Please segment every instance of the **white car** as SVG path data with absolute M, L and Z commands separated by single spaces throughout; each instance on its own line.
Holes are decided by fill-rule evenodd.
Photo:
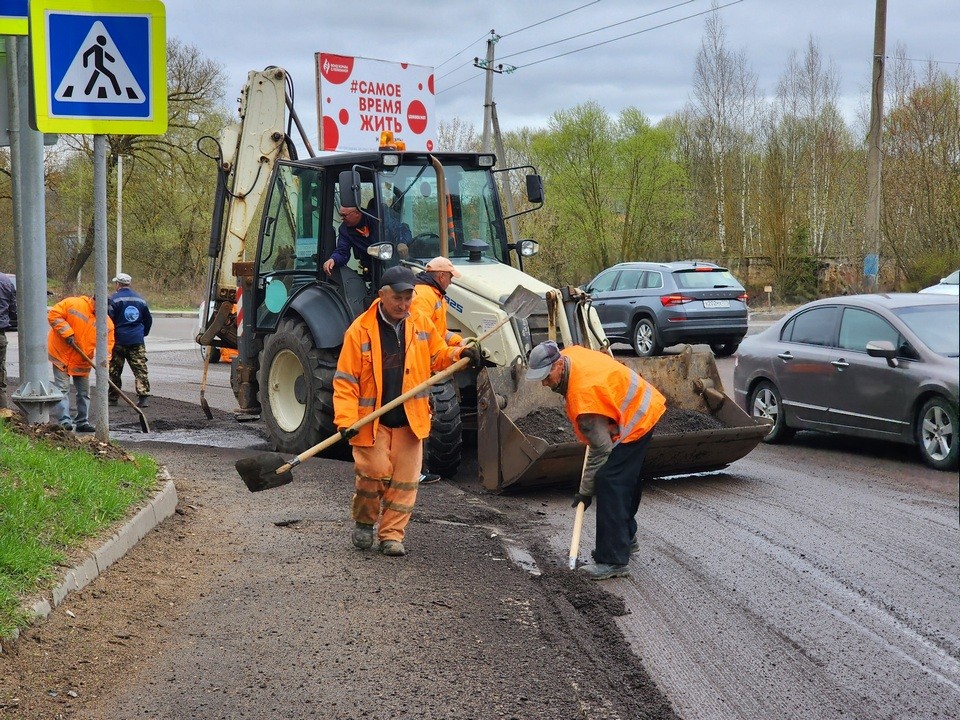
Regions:
M 957 270 L 941 280 L 938 284 L 918 290 L 919 293 L 947 294 L 956 296 L 960 295 L 960 270 Z

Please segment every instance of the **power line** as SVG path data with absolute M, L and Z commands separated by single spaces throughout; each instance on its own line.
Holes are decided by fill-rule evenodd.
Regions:
M 591 30 L 538 46 L 506 55 L 499 58 L 501 60 L 548 47 L 591 34 L 649 17 L 697 1 L 695 0 L 685 0 L 665 8 L 640 15 L 615 23 Z
M 510 32 L 500 36 L 501 37 L 506 37 L 538 26 L 559 18 L 595 4 L 602 0 L 593 0 L 593 1 L 546 19 L 525 27 Z
M 931 59 L 920 59 L 886 55 L 885 58 L 889 60 L 903 60 L 913 62 L 943 64 L 960 65 L 960 61 L 950 61 Z
M 733 1 L 704 11 L 648 28 L 577 49 L 539 60 L 528 63 L 524 65 L 517 66 L 518 69 L 530 67 L 548 61 L 594 48 L 614 42 L 658 29 L 690 19 L 743 2 L 743 0 L 733 0 Z
M 479 73 L 468 78 L 456 84 L 446 88 L 438 91 L 434 94 L 439 95 L 453 89 L 470 81 L 478 78 L 483 77 L 483 73 Z
M 435 71 L 442 67 L 469 49 L 473 45 L 482 40 L 486 37 L 486 33 L 476 40 L 471 42 L 464 48 L 460 51 L 456 53 L 445 61 L 434 67 Z M 456 72 L 454 70 L 449 72 Z M 463 65 L 459 66 L 463 68 Z

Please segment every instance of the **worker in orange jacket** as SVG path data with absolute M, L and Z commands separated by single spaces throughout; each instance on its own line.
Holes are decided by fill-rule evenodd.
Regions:
M 429 389 L 350 434 L 347 429 L 385 404 L 427 380 L 432 373 L 448 367 L 462 356 L 470 357 L 476 366 L 481 362 L 479 346 L 449 347 L 440 336 L 429 317 L 411 309 L 416 277 L 408 267 L 395 266 L 383 272 L 377 299 L 346 331 L 333 383 L 335 423 L 352 446 L 355 465 L 355 491 L 352 502 L 352 514 L 355 524 L 351 539 L 357 548 L 368 549 L 373 546 L 375 524 L 381 552 L 389 556 L 405 556 L 404 537 L 415 504 L 423 452 L 423 442 L 430 434 L 431 417 Z
M 448 345 L 463 345 L 463 337 L 447 328 L 447 308 L 444 299 L 447 288 L 451 285 L 454 278 L 460 277 L 461 273 L 447 257 L 439 256 L 426 263 L 425 270 L 416 275 L 417 282 L 414 288 L 413 309 L 421 312 L 431 318 L 435 326 Z M 439 481 L 440 475 L 429 472 L 426 462 L 419 478 L 420 484 L 427 484 Z
M 83 433 L 94 432 L 95 428 L 89 421 L 89 408 L 90 388 L 89 377 L 91 366 L 78 351 L 78 347 L 89 358 L 94 359 L 96 347 L 96 331 L 95 300 L 87 296 L 73 296 L 64 299 L 48 310 L 48 319 L 51 329 L 48 335 L 48 355 L 53 367 L 54 382 L 64 396 L 53 410 L 61 427 Z M 112 352 L 114 344 L 114 324 L 108 315 L 107 319 L 108 337 L 108 357 Z M 71 378 L 76 392 L 76 416 L 71 419 L 69 395 Z
M 586 458 L 579 488 L 573 503 L 574 508 L 582 501 L 588 508 L 595 494 L 597 499 L 596 547 L 592 554 L 596 564 L 584 566 L 582 570 L 595 580 L 628 575 L 629 554 L 638 551 L 636 514 L 640 503 L 643 482 L 641 474 L 648 445 L 656 424 L 666 410 L 666 400 L 658 390 L 628 367 L 604 353 L 579 346 L 571 346 L 561 351 L 555 342 L 546 341 L 533 348 L 528 359 L 527 380 L 537 381 L 564 396 L 567 414 L 578 438 L 587 445 Z

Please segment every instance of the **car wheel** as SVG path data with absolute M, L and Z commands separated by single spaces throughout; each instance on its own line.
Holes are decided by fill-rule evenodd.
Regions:
M 636 354 L 642 357 L 655 356 L 660 354 L 663 348 L 658 341 L 656 327 L 652 319 L 644 317 L 639 319 L 636 323 L 632 335 L 632 345 Z
M 734 342 L 715 343 L 711 344 L 710 347 L 715 356 L 720 358 L 732 356 L 738 348 L 740 343 L 739 341 L 732 341 Z
M 922 459 L 928 466 L 940 470 L 957 470 L 960 453 L 960 441 L 958 441 L 959 425 L 957 408 L 940 396 L 932 398 L 925 403 L 919 412 L 916 425 L 916 438 Z
M 794 430 L 787 426 L 781 397 L 779 392 L 773 384 L 767 381 L 761 381 L 751 393 L 749 406 L 751 415 L 757 418 L 764 418 L 774 422 L 771 428 L 762 441 L 768 443 L 776 443 L 788 441 L 794 435 Z

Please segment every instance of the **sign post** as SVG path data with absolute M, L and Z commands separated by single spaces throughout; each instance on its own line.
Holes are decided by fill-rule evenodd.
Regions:
M 109 440 L 107 330 L 106 134 L 147 135 L 167 132 L 167 102 L 165 36 L 165 8 L 159 0 L 32 0 L 29 7 L 34 83 L 34 117 L 38 131 L 89 134 L 94 135 L 94 227 L 96 327 L 97 345 L 95 359 L 96 378 L 97 438 L 103 442 Z

